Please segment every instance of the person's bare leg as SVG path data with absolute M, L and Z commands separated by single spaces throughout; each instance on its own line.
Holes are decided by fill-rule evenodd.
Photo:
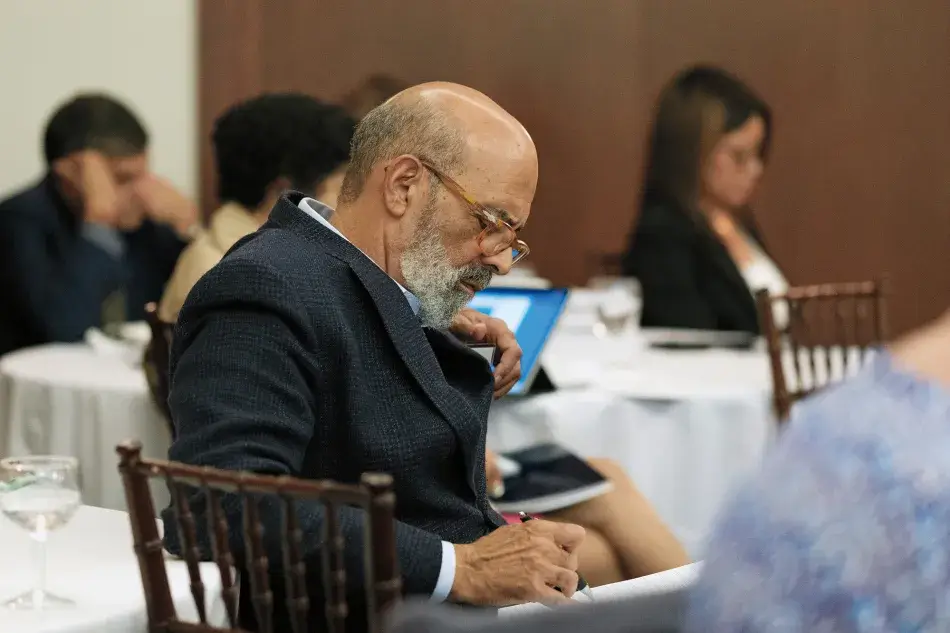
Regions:
M 619 465 L 609 459 L 591 459 L 587 462 L 614 484 L 610 492 L 572 507 L 547 514 L 545 518 L 575 523 L 598 533 L 602 536 L 619 561 L 625 579 L 640 577 L 681 566 L 691 562 L 684 548 L 660 518 L 652 506 L 643 496 Z
M 584 540 L 578 550 L 578 573 L 593 587 L 619 582 L 625 579 L 624 571 L 616 554 L 603 535 L 593 529 L 587 528 Z

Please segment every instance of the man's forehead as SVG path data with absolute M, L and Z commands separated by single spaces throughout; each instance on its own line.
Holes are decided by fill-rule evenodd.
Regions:
M 516 228 L 520 228 L 528 218 L 536 184 L 530 172 L 510 172 L 504 173 L 500 171 L 493 173 L 486 170 L 475 175 L 477 187 L 472 193 L 482 205 L 494 213 L 502 220 Z
M 111 167 L 118 172 L 134 172 L 148 168 L 148 158 L 146 153 L 141 153 L 136 155 L 112 157 L 109 161 Z

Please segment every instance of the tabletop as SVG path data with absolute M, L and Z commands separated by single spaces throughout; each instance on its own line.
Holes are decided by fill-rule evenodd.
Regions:
M 127 356 L 118 353 L 98 352 L 86 344 L 50 344 L 16 351 L 0 358 L 0 374 L 14 381 L 84 390 L 126 393 L 147 393 L 147 381 L 139 363 L 130 362 Z
M 125 512 L 82 506 L 67 525 L 49 535 L 47 561 L 47 587 L 50 592 L 75 601 L 75 606 L 39 612 L 0 609 L 0 630 L 21 633 L 124 633 L 147 630 L 145 604 L 140 574 L 134 553 L 128 516 Z M 32 545 L 29 534 L 4 517 L 0 521 L 0 549 L 4 565 L 0 580 L 0 602 L 31 588 L 33 580 Z M 181 616 L 190 619 L 197 618 L 190 592 L 188 574 L 182 561 L 167 561 L 167 568 L 174 602 Z M 220 598 L 221 583 L 214 564 L 201 564 L 201 572 L 209 602 L 209 617 L 219 623 L 224 622 L 224 605 Z

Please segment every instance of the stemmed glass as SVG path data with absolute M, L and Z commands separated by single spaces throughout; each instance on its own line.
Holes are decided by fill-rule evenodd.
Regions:
M 4 607 L 18 609 L 39 609 L 74 605 L 71 600 L 46 592 L 46 545 L 49 533 L 65 525 L 79 507 L 81 500 L 78 484 L 78 459 L 66 456 L 29 456 L 0 459 L 0 511 L 13 522 L 29 532 L 35 552 L 35 579 L 33 588 L 3 603 Z

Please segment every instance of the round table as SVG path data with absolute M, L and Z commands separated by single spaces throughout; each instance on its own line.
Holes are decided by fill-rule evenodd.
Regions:
M 0 360 L 0 455 L 51 454 L 73 455 L 79 458 L 83 501 L 90 505 L 121 510 L 126 508 L 123 488 L 117 470 L 116 444 L 131 438 L 142 440 L 144 456 L 166 459 L 170 436 L 167 424 L 150 399 L 143 368 L 129 360 L 128 356 L 97 351 L 87 344 L 51 344 L 10 353 Z M 153 485 L 156 507 L 163 507 L 168 498 L 166 488 L 158 482 Z
M 76 602 L 72 607 L 37 612 L 0 609 L 0 631 L 26 633 L 112 633 L 147 632 L 147 621 L 141 577 L 133 549 L 128 515 L 123 512 L 82 506 L 67 526 L 50 534 L 47 547 L 47 590 Z M 0 518 L 0 539 L 5 571 L 0 576 L 0 600 L 5 600 L 29 589 L 34 578 L 29 534 L 5 518 Z M 171 560 L 166 563 L 172 596 L 180 618 L 197 621 L 197 612 L 190 592 L 189 579 L 184 562 Z M 214 563 L 201 563 L 200 568 L 205 590 L 209 622 L 222 627 L 226 622 L 226 613 L 221 595 L 221 581 Z
M 642 336 L 630 334 L 610 340 L 598 340 L 588 332 L 564 324 L 547 344 L 543 366 L 559 390 L 549 394 L 523 398 L 507 398 L 494 405 L 489 420 L 488 445 L 498 451 L 514 450 L 542 442 L 555 442 L 585 457 L 608 457 L 619 463 L 695 557 L 700 558 L 702 546 L 720 505 L 737 479 L 754 469 L 776 433 L 771 404 L 771 378 L 767 355 L 763 350 L 735 351 L 720 349 L 677 351 L 650 349 Z

